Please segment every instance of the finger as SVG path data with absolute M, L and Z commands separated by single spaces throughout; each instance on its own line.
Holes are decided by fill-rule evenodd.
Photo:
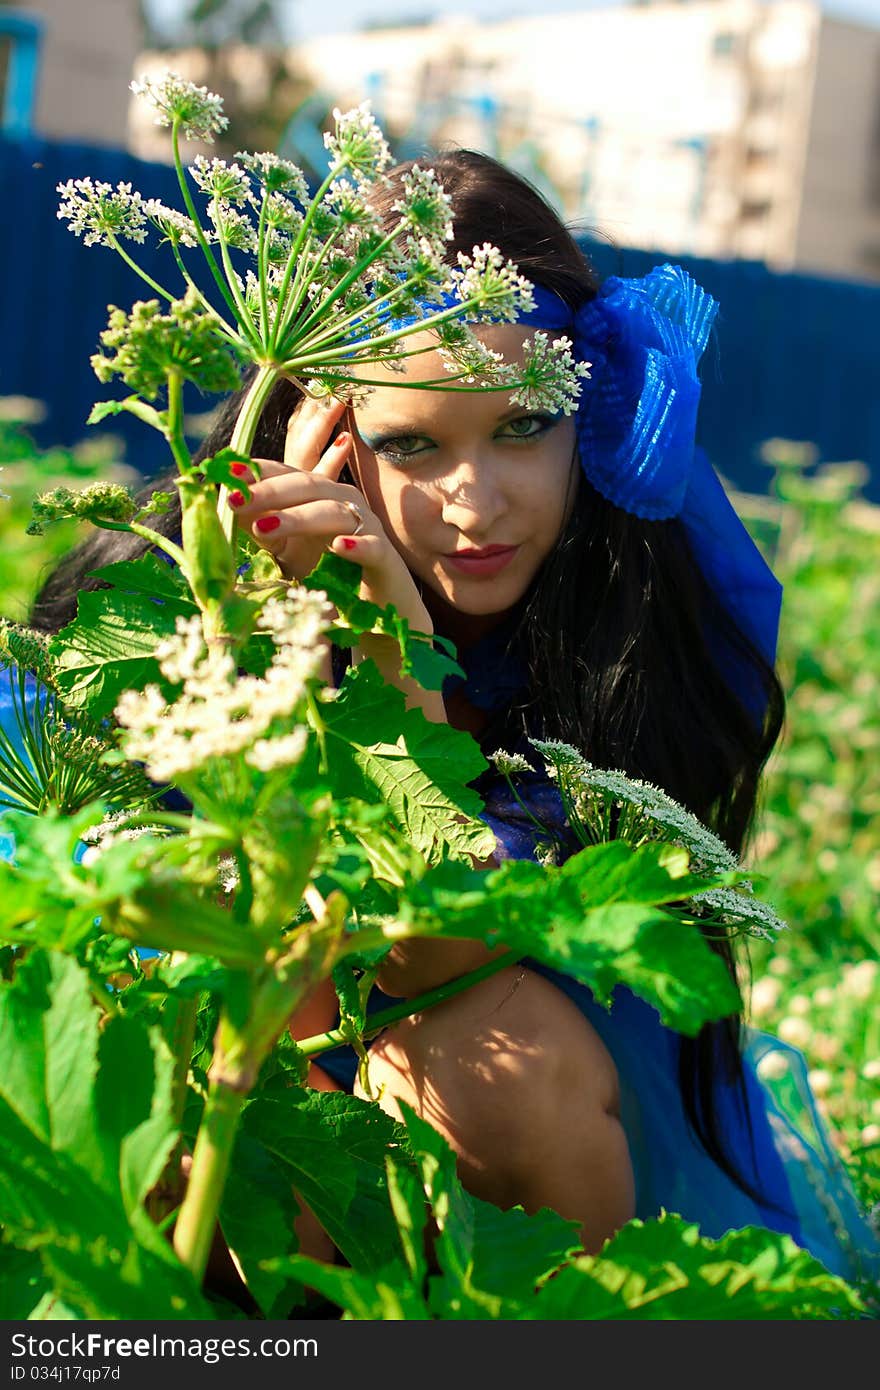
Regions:
M 337 537 L 352 537 L 357 530 L 358 537 L 378 534 L 369 526 L 369 520 L 362 509 L 339 499 L 322 497 L 285 510 L 265 512 L 253 520 L 252 531 L 254 538 L 274 552 L 278 544 L 297 537 L 325 538 L 328 543 Z
M 365 517 L 370 510 L 362 494 L 349 485 L 337 482 L 325 475 L 283 468 L 281 471 L 252 485 L 249 499 L 241 492 L 231 492 L 227 500 L 240 526 L 249 526 L 259 515 L 269 512 L 284 512 L 316 501 L 329 500 L 357 505 Z
M 385 538 L 366 533 L 356 536 L 336 536 L 327 548 L 333 553 L 362 566 L 365 570 L 379 569 L 385 560 Z
M 287 467 L 310 471 L 317 467 L 332 431 L 342 418 L 346 408 L 344 402 L 336 400 L 330 402 L 306 400 L 303 404 L 288 420 L 283 461 Z
M 353 440 L 349 432 L 341 432 L 326 450 L 312 471 L 316 475 L 337 479 L 350 455 Z

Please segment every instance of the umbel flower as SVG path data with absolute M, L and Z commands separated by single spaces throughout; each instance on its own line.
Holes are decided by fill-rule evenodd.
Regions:
M 510 390 L 512 401 L 529 407 L 573 411 L 588 367 L 573 360 L 570 343 L 536 332 L 527 344 L 523 366 L 514 369 L 480 341 L 474 326 L 514 322 L 532 306 L 532 286 L 497 248 L 486 242 L 447 266 L 445 256 L 452 229 L 451 201 L 432 168 L 417 164 L 403 176 L 390 228 L 378 218 L 374 193 L 392 158 L 388 145 L 366 102 L 347 112 L 333 111 L 333 129 L 327 132 L 328 173 L 312 195 L 302 169 L 272 153 L 239 152 L 233 161 L 199 155 L 186 171 L 180 156 L 179 138 L 210 140 L 226 127 L 221 98 L 171 72 L 132 83 L 132 90 L 152 107 L 158 124 L 169 126 L 184 206 L 182 211 L 142 197 L 126 183 L 114 188 L 85 178 L 62 184 L 59 214 L 87 244 L 111 247 L 139 272 L 158 297 L 135 306 L 130 315 L 112 308 L 110 324 L 92 364 L 102 381 L 118 374 L 137 394 L 153 401 L 171 371 L 209 391 L 228 391 L 237 384 L 234 368 L 242 360 L 254 362 L 261 373 L 231 445 L 248 453 L 261 407 L 278 375 L 297 378 L 309 392 L 344 395 L 371 388 L 370 365 L 399 366 L 410 351 L 407 338 L 424 328 L 436 332 L 446 374 L 439 379 L 401 382 L 427 390 Z M 153 232 L 169 247 L 184 286 L 175 293 L 139 269 L 123 243 L 141 243 Z M 199 249 L 222 302 L 220 311 L 198 285 L 189 251 Z M 171 434 L 173 424 L 121 403 Z
M 585 846 L 619 838 L 635 846 L 651 842 L 675 844 L 687 850 L 692 873 L 709 878 L 742 871 L 740 861 L 723 841 L 662 789 L 614 769 L 598 769 L 580 755 L 576 749 L 564 742 L 531 740 L 544 759 L 549 775 L 558 785 L 569 824 Z M 741 880 L 736 887 L 711 888 L 692 896 L 688 901 L 696 916 L 733 927 L 754 936 L 769 937 L 786 927 L 773 908 L 753 895 L 751 882 Z
M 269 599 L 257 620 L 257 630 L 273 636 L 273 657 L 263 676 L 238 676 L 234 656 L 225 646 L 206 646 L 199 617 L 177 619 L 176 635 L 160 643 L 156 650 L 161 672 L 170 684 L 182 687 L 174 700 L 168 700 L 156 684 L 122 693 L 115 714 L 127 733 L 122 740 L 127 758 L 144 763 L 148 777 L 159 783 L 179 781 L 213 763 L 228 764 L 237 756 L 262 773 L 296 764 L 305 752 L 308 736 L 304 721 L 296 724 L 310 683 L 318 678 L 321 661 L 319 640 L 334 618 L 325 593 L 290 587 L 283 598 Z

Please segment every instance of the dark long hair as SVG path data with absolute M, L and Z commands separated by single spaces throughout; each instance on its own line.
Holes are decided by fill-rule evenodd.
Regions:
M 643 521 L 602 499 L 577 470 L 577 492 L 567 525 L 522 605 L 519 638 L 530 667 L 532 699 L 523 716 L 529 729 L 576 745 L 595 765 L 618 769 L 661 786 L 720 835 L 735 853 L 741 852 L 754 816 L 760 773 L 782 727 L 785 700 L 775 672 L 731 618 L 703 578 L 679 520 Z M 574 310 L 597 294 L 598 280 L 573 238 L 535 188 L 496 161 L 471 151 L 453 150 L 430 161 L 452 201 L 455 223 L 448 259 L 490 240 L 533 281 L 555 292 Z M 715 1084 L 721 1079 L 736 1087 L 747 1118 L 739 1014 L 705 1025 L 696 1039 L 681 1039 L 679 1076 L 686 1116 L 706 1151 L 742 1189 L 759 1197 L 728 1151 L 717 1114 Z M 47 579 L 33 607 L 32 624 L 53 631 L 74 616 L 77 590 L 100 583 L 85 577 L 91 568 L 142 552 L 145 545 L 135 537 L 98 531 L 64 559 Z M 280 380 L 263 413 L 253 447 L 254 456 L 282 458 L 286 423 L 301 398 L 295 385 Z M 228 442 L 240 403 L 240 392 L 224 404 L 197 457 L 207 457 Z M 733 663 L 747 675 L 765 713 L 759 722 L 721 673 Z M 390 172 L 374 202 L 391 226 L 405 164 Z M 710 942 L 735 980 L 733 943 L 714 928 Z M 174 509 L 155 523 L 168 535 L 178 530 L 180 517 Z

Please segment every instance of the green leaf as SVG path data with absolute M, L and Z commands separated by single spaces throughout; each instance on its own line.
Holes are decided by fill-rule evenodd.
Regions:
M 232 464 L 244 464 L 259 480 L 260 468 L 249 456 L 231 448 L 224 448 L 211 457 L 200 461 L 196 467 L 206 480 L 241 491 L 246 499 L 250 499 L 250 486 L 232 471 Z
M 395 1225 L 389 1209 L 384 1178 L 384 1160 L 390 1146 L 401 1143 L 402 1130 L 375 1105 L 343 1093 L 290 1090 L 280 1099 L 261 1097 L 249 1103 L 243 1114 L 242 1131 L 261 1144 L 281 1167 L 291 1185 L 311 1210 L 347 1260 L 363 1272 L 379 1268 L 400 1252 Z
M 666 847 L 651 844 L 635 850 L 620 841 L 585 849 L 559 870 L 522 860 L 506 862 L 485 874 L 460 863 L 445 863 L 431 868 L 398 908 L 399 922 L 415 935 L 454 935 L 482 940 L 489 948 L 504 945 L 588 984 L 599 1002 L 608 1003 L 615 984 L 625 985 L 657 1007 L 665 1023 L 681 1032 L 695 1035 L 704 1021 L 725 1016 L 739 1007 L 739 996 L 721 958 L 714 953 L 695 925 L 655 905 L 659 901 L 674 902 L 690 891 L 691 877 L 680 873 L 682 861 L 673 855 L 674 876 L 664 862 Z
M 407 619 L 401 617 L 390 604 L 384 609 L 360 597 L 361 567 L 326 551 L 314 570 L 303 582 L 305 587 L 324 591 L 347 626 L 330 631 L 331 639 L 341 646 L 351 646 L 353 638 L 369 632 L 377 632 L 392 638 L 399 644 L 401 655 L 400 676 L 413 678 L 425 689 L 440 690 L 446 676 L 452 674 L 464 676 L 464 672 L 454 659 L 455 647 L 447 639 L 431 634 L 413 632 Z
M 136 1018 L 110 1018 L 100 1030 L 101 1013 L 91 999 L 86 973 L 69 958 L 33 951 L 18 965 L 13 983 L 0 986 L 0 1033 L 4 1063 L 0 1076 L 0 1122 L 5 1156 L 0 1168 L 0 1219 L 10 1243 L 39 1257 L 51 1294 L 81 1318 L 205 1317 L 211 1315 L 192 1280 L 143 1210 L 143 1199 L 160 1175 L 176 1136 L 170 1112 L 171 1065 L 158 1036 Z
M 21 1250 L 0 1243 L 0 1321 L 24 1320 L 28 1318 L 49 1290 L 39 1255 L 32 1251 Z
M 330 778 L 335 796 L 371 799 L 371 789 L 379 790 L 397 821 L 425 857 L 437 857 L 441 850 L 462 857 L 486 858 L 495 848 L 495 838 L 487 826 L 476 819 L 483 807 L 479 795 L 466 785 L 488 766 L 473 739 L 466 733 L 429 721 L 419 709 L 406 710 L 404 693 L 386 684 L 372 661 L 348 671 L 337 698 L 321 708 L 326 727 Z
M 288 1173 L 260 1141 L 250 1134 L 239 1132 L 236 1138 L 220 1212 L 220 1223 L 227 1244 L 239 1263 L 249 1291 L 267 1318 L 284 1318 L 302 1297 L 302 1288 L 296 1280 L 284 1274 L 265 1269 L 267 1251 L 282 1255 L 295 1253 L 297 1246 L 294 1222 L 299 1211 Z
M 166 594 L 158 601 L 143 593 L 117 591 L 81 591 L 78 600 L 78 616 L 52 639 L 49 650 L 56 685 L 65 702 L 73 708 L 87 707 L 93 716 L 102 718 L 112 713 L 120 694 L 127 689 L 141 690 L 150 682 L 158 683 L 167 695 L 172 690 L 161 673 L 154 655 L 155 648 L 162 639 L 174 634 L 177 617 L 190 617 L 195 610 L 191 602 Z
M 137 396 L 133 395 L 122 400 L 111 400 L 94 403 L 85 423 L 92 425 L 100 423 L 106 418 L 123 413 L 131 413 L 144 422 L 163 432 L 166 426 L 166 418 L 164 412 L 159 412 Z
M 351 1320 L 430 1320 L 431 1314 L 422 1295 L 409 1281 L 406 1267 L 399 1261 L 366 1275 L 352 1269 L 326 1265 L 301 1254 L 290 1257 L 266 1261 L 266 1269 L 299 1278 L 346 1312 Z
M 521 1316 L 538 1320 L 582 1319 L 699 1320 L 837 1319 L 858 1317 L 865 1309 L 857 1292 L 796 1245 L 790 1237 L 756 1227 L 730 1232 L 717 1242 L 700 1236 L 698 1227 L 666 1213 L 654 1222 L 630 1221 L 595 1257 L 582 1257 L 547 1282 Z
M 89 572 L 90 576 L 104 581 L 122 592 L 142 595 L 153 600 L 169 600 L 180 605 L 191 613 L 196 612 L 188 585 L 178 569 L 150 551 L 135 560 L 117 562 Z

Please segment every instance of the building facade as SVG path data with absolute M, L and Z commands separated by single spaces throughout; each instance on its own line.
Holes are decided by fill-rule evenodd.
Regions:
M 704 257 L 760 259 L 773 267 L 870 280 L 880 278 L 880 29 L 825 17 L 815 0 L 698 0 L 688 4 L 652 3 L 487 23 L 467 19 L 315 38 L 290 53 L 302 76 L 343 108 L 368 98 L 401 154 L 414 154 L 449 141 L 482 149 L 512 163 L 541 187 L 567 219 L 618 243 Z

